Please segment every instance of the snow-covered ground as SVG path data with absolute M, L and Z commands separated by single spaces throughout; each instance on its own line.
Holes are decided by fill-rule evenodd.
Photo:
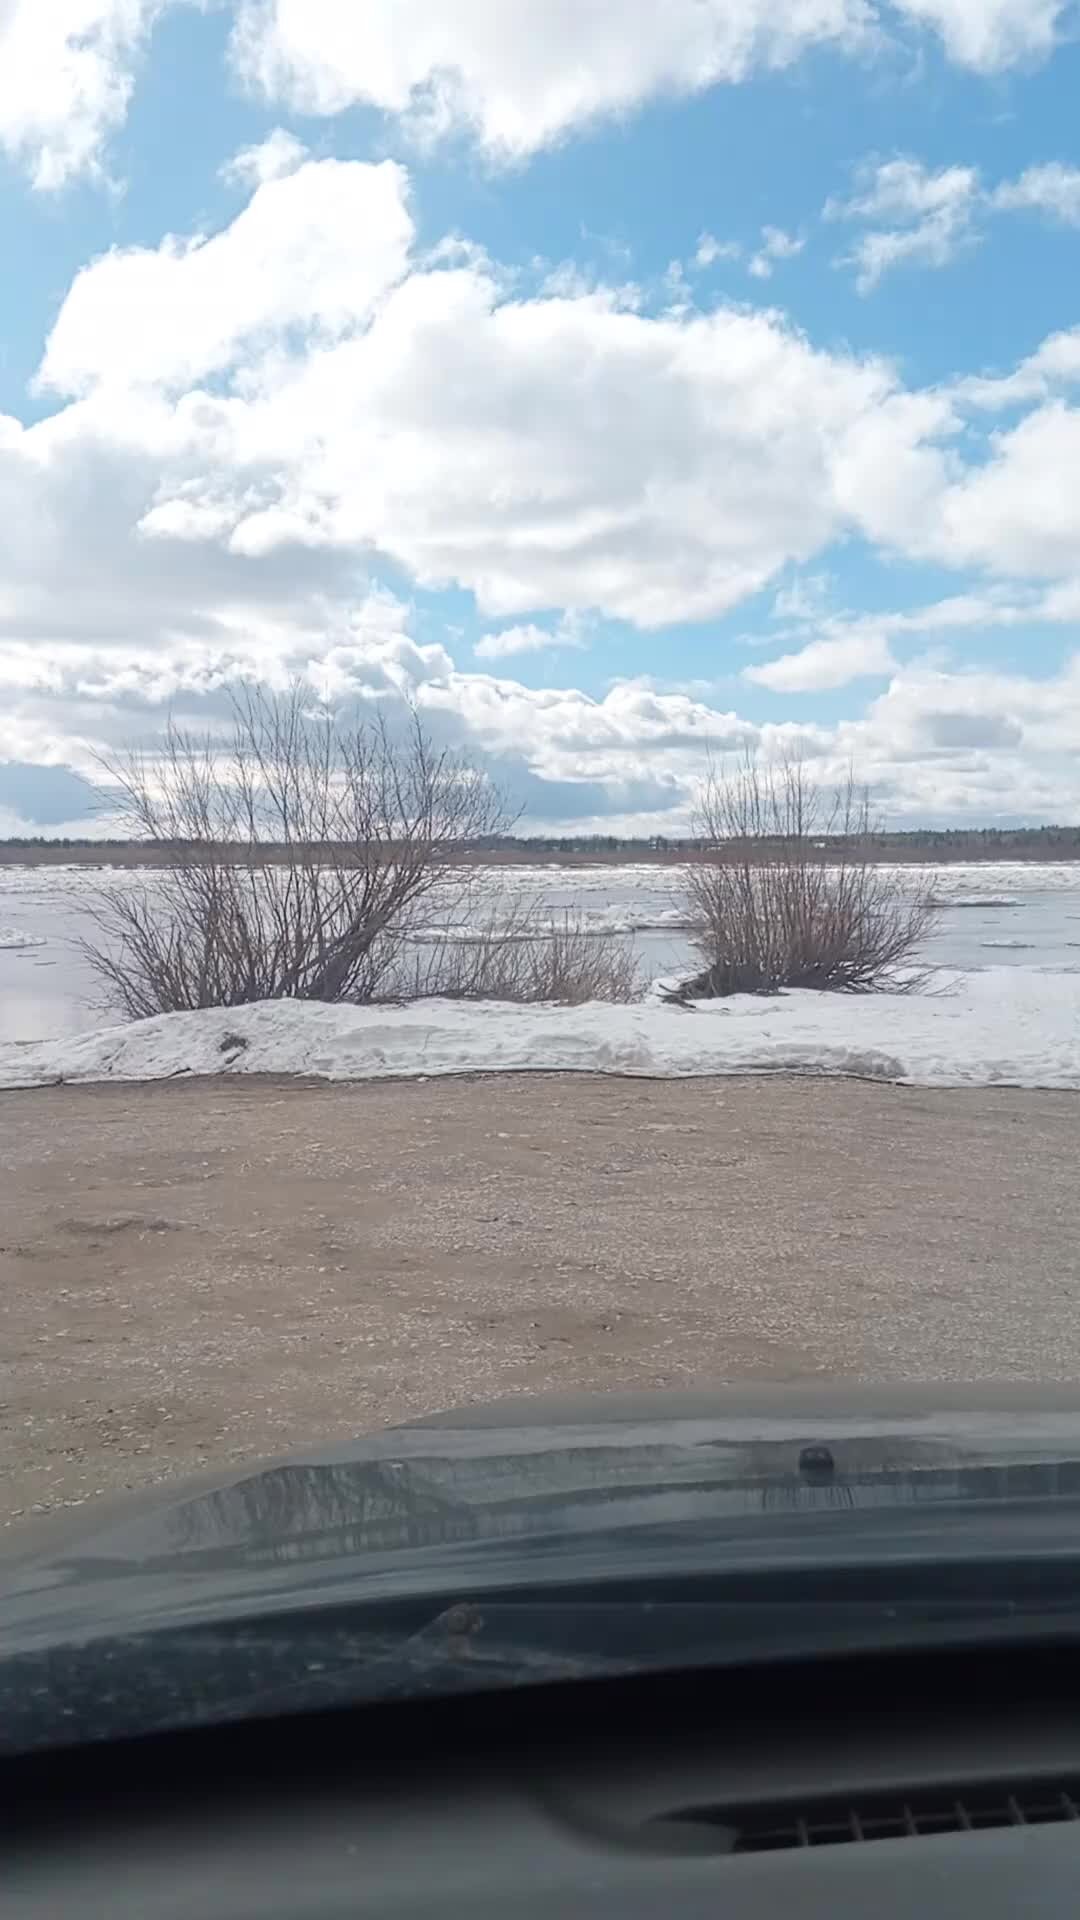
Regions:
M 179 1016 L 124 1028 L 94 1005 L 98 987 L 77 947 L 90 888 L 145 886 L 148 876 L 134 869 L 16 868 L 0 869 L 0 1084 L 20 1086 L 58 1079 L 129 1079 L 221 1070 L 317 1074 L 330 1078 L 543 1068 L 655 1074 L 779 1071 L 862 1072 L 927 1084 L 1080 1087 L 1080 864 L 982 863 L 893 869 L 902 885 L 931 886 L 943 909 L 924 958 L 939 970 L 940 990 L 929 996 L 860 1000 L 793 993 L 774 1000 L 735 1000 L 687 1014 L 660 1004 L 550 1009 L 427 1003 L 402 1012 L 269 1005 L 236 1012 Z M 559 925 L 567 912 L 598 933 L 618 932 L 634 945 L 643 979 L 689 972 L 696 963 L 684 917 L 679 869 L 646 865 L 480 869 L 469 904 L 433 902 L 421 940 L 469 939 L 495 919 L 530 915 L 534 926 Z M 220 1050 L 226 1032 L 243 1034 L 249 1045 L 234 1058 Z
M 942 973 L 930 994 L 855 998 L 795 991 L 775 998 L 740 997 L 681 1010 L 655 999 L 631 1006 L 592 1004 L 575 1009 L 430 1001 L 395 1010 L 268 1001 L 244 1008 L 172 1015 L 53 1041 L 0 1045 L 0 1087 L 22 1087 L 59 1082 L 148 1080 L 219 1072 L 310 1075 L 332 1080 L 436 1076 L 463 1072 L 570 1071 L 664 1077 L 773 1072 L 855 1075 L 930 1086 L 1012 1086 L 1080 1089 L 1080 973 L 1039 972 L 999 966 L 976 973 Z

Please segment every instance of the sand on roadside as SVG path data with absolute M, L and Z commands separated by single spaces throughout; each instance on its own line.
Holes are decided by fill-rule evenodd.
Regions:
M 259 1079 L 51 1088 L 0 1096 L 0 1524 L 130 1486 L 299 1449 L 422 1412 L 516 1392 L 715 1383 L 737 1378 L 1080 1380 L 1080 1096 L 1003 1090 L 933 1091 L 820 1079 L 764 1078 L 654 1082 L 583 1076 L 518 1076 L 333 1086 Z

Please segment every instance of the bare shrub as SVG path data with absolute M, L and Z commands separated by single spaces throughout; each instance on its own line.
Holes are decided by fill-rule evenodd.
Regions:
M 500 921 L 492 920 L 465 938 L 443 937 L 409 965 L 398 966 L 391 992 L 403 1000 L 427 997 L 577 1005 L 592 1001 L 629 1002 L 639 998 L 642 990 L 637 961 L 628 939 L 612 931 L 590 932 L 581 920 L 565 915 L 562 921 L 545 927 L 525 913 Z
M 458 754 L 434 749 L 414 714 L 395 732 L 381 710 L 350 723 L 315 708 L 300 684 L 282 696 L 247 685 L 231 692 L 230 728 L 223 737 L 197 738 L 171 725 L 158 751 L 102 762 L 103 773 L 122 794 L 128 832 L 160 853 L 161 866 L 146 885 L 100 893 L 90 910 L 95 935 L 82 945 L 110 1000 L 131 1017 L 287 997 L 325 1001 L 370 1000 L 396 962 L 402 934 L 431 890 L 445 887 L 470 843 L 507 827 L 505 806 L 486 778 Z
M 706 964 L 703 972 L 676 990 L 679 1000 L 746 993 L 773 993 L 784 987 L 854 992 L 911 990 L 926 978 L 912 964 L 936 920 L 935 904 L 927 891 L 904 891 L 887 868 L 872 863 L 867 846 L 875 825 L 867 793 L 849 779 L 839 792 L 828 793 L 810 782 L 801 763 L 793 761 L 762 767 L 748 757 L 732 775 L 711 773 L 700 804 L 701 826 L 708 851 L 685 871 L 690 914 L 698 930 L 693 943 Z

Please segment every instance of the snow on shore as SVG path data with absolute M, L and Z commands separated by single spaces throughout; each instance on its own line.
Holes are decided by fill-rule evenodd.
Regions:
M 998 968 L 972 973 L 942 973 L 930 994 L 854 998 L 795 991 L 775 998 L 740 997 L 680 1010 L 655 999 L 639 1004 L 529 1007 L 430 1000 L 399 1008 L 364 1008 L 284 1001 L 164 1016 L 60 1040 L 0 1045 L 0 1086 L 10 1088 L 69 1082 L 139 1081 L 222 1073 L 305 1075 L 334 1080 L 437 1076 L 456 1073 L 552 1070 L 662 1077 L 774 1072 L 857 1075 L 930 1086 L 1013 1086 L 1080 1089 L 1080 974 Z

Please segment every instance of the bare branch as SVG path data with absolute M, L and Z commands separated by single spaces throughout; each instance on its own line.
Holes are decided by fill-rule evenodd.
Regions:
M 147 887 L 100 894 L 90 911 L 95 933 L 82 947 L 112 1002 L 133 1016 L 279 997 L 360 1001 L 372 998 L 393 965 L 402 933 L 429 892 L 451 879 L 472 844 L 509 827 L 505 803 L 486 776 L 463 756 L 434 750 L 415 712 L 400 731 L 392 728 L 382 710 L 351 721 L 315 707 L 300 683 L 281 696 L 248 684 L 231 693 L 231 729 L 226 736 L 197 738 L 171 724 L 158 751 L 101 762 L 103 773 L 120 792 L 130 835 L 155 843 L 163 863 Z
M 609 929 L 590 929 L 581 919 L 567 914 L 553 924 L 543 924 L 528 911 L 517 911 L 477 925 L 445 932 L 427 951 L 408 960 L 403 955 L 388 976 L 383 991 L 384 997 L 410 1001 L 423 997 L 579 1005 L 590 1001 L 631 1002 L 641 998 L 642 987 L 637 960 L 625 937 Z
M 850 772 L 838 791 L 830 792 L 813 784 L 797 759 L 761 766 L 749 754 L 731 775 L 711 771 L 700 804 L 707 854 L 685 868 L 690 915 L 698 929 L 695 944 L 705 963 L 704 971 L 677 990 L 679 1000 L 743 992 L 774 993 L 786 986 L 852 992 L 912 990 L 923 978 L 913 964 L 936 921 L 936 907 L 927 889 L 904 890 L 889 871 L 871 861 L 867 849 L 874 826 L 869 799 Z

